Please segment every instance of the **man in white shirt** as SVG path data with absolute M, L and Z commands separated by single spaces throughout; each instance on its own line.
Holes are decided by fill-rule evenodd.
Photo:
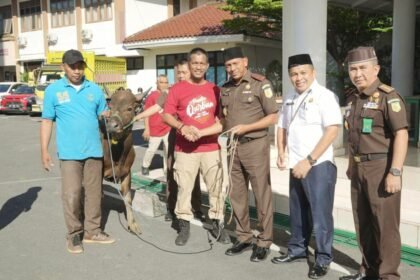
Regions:
M 333 149 L 332 144 L 338 133 L 339 127 L 342 123 L 342 118 L 338 100 L 334 93 L 322 86 L 316 81 L 314 68 L 310 57 L 307 53 L 289 57 L 288 69 L 290 79 L 294 87 L 294 91 L 286 100 L 279 118 L 277 143 L 278 147 L 278 167 L 282 170 L 286 169 L 285 158 L 285 148 L 288 148 L 290 175 L 289 189 L 290 193 L 290 210 L 291 236 L 288 246 L 288 251 L 286 255 L 273 258 L 272 262 L 277 264 L 288 263 L 305 260 L 307 256 L 307 249 L 311 236 L 312 230 L 314 230 L 316 243 L 315 262 L 308 275 L 310 278 L 317 279 L 327 274 L 329 265 L 332 261 L 333 225 L 333 218 L 332 214 L 334 198 L 334 192 L 337 175 L 337 171 L 333 159 Z

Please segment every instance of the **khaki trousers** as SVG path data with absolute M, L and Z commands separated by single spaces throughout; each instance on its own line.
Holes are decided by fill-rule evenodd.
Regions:
M 167 170 L 167 186 L 166 191 L 167 203 L 167 207 L 169 211 L 174 211 L 177 199 L 178 191 L 178 187 L 177 183 L 174 178 L 174 173 L 173 168 L 175 161 L 174 156 L 175 158 L 175 153 L 176 129 L 171 129 L 169 133 L 168 142 L 168 147 Z M 200 177 L 197 172 L 197 175 L 191 197 L 192 208 L 194 212 L 201 211 L 201 198 Z
M 174 177 L 178 185 L 178 193 L 175 211 L 177 218 L 189 221 L 193 219 L 193 216 L 191 202 L 191 193 L 193 189 L 197 175 L 200 170 L 208 191 L 210 207 L 208 214 L 209 218 L 212 219 L 223 220 L 224 216 L 224 203 L 226 195 L 222 191 L 222 177 L 223 179 L 220 151 L 196 153 L 191 153 L 175 152 Z
M 169 133 L 168 133 L 163 136 L 159 137 L 152 137 L 152 135 L 149 139 L 148 147 L 143 158 L 143 161 L 142 166 L 148 168 L 150 167 L 153 158 L 161 143 L 162 141 L 163 143 L 163 154 L 164 152 L 163 161 L 163 165 L 164 165 L 163 169 L 165 173 L 167 169 L 167 164 L 168 144 L 168 137 Z
M 102 158 L 89 158 L 84 160 L 60 160 L 61 173 L 62 177 L 62 197 L 64 216 L 67 228 L 68 236 L 81 233 L 85 231 L 91 235 L 97 234 L 100 230 L 102 191 L 102 170 L 103 162 Z M 82 220 L 84 214 L 84 224 Z
M 385 191 L 384 183 L 391 163 L 385 159 L 380 159 L 354 164 L 353 171 L 353 176 L 351 182 L 351 196 L 354 220 L 359 245 L 363 258 L 361 267 L 361 271 L 365 271 L 366 275 L 371 277 L 383 279 L 400 279 L 398 268 L 400 264 L 400 256 L 401 241 L 399 229 L 400 217 L 401 192 L 390 194 Z
M 231 169 L 231 186 L 230 197 L 236 224 L 236 231 L 237 237 L 240 242 L 251 242 L 253 237 L 250 224 L 248 198 L 248 187 L 250 181 L 255 198 L 259 223 L 262 228 L 261 232 L 257 237 L 257 246 L 269 248 L 272 243 L 273 237 L 273 217 L 272 194 L 270 174 L 270 165 L 269 158 L 270 152 L 269 147 L 269 137 L 264 137 L 242 144 L 238 144 Z

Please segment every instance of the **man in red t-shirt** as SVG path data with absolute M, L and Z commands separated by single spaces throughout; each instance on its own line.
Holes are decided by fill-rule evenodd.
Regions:
M 171 128 L 165 123 L 164 123 L 162 118 L 161 113 L 157 112 L 149 117 L 145 118 L 145 127 L 143 135 L 144 140 L 149 141 L 148 149 L 146 151 L 143 159 L 142 170 L 142 175 L 148 175 L 151 162 L 155 153 L 158 149 L 162 141 L 163 143 L 164 158 L 163 163 L 164 167 L 164 171 L 166 174 L 166 162 L 168 146 L 168 135 Z M 146 100 L 145 105 L 145 109 L 149 108 L 155 105 L 161 94 L 168 89 L 168 81 L 167 76 L 162 74 L 158 76 L 157 81 L 157 90 L 151 93 Z
M 220 150 L 217 140 L 221 125 L 219 120 L 220 106 L 220 90 L 216 85 L 205 80 L 204 76 L 209 66 L 207 52 L 200 48 L 195 48 L 188 54 L 188 63 L 191 74 L 189 80 L 177 83 L 171 88 L 164 109 L 164 119 L 166 123 L 177 130 L 175 149 L 174 177 L 179 186 L 175 212 L 179 222 L 179 234 L 174 243 L 179 246 L 187 244 L 190 233 L 190 222 L 193 218 L 191 203 L 191 194 L 197 174 L 200 170 L 208 190 L 210 208 L 208 212 L 209 218 L 213 220 L 212 234 L 217 237 L 218 241 L 224 243 L 230 243 L 230 239 L 223 228 L 225 194 L 222 193 L 222 166 Z

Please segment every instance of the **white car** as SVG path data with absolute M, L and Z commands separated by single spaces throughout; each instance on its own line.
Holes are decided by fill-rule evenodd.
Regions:
M 18 82 L 0 82 L 0 107 L 1 107 L 1 101 L 3 97 L 3 96 L 11 94 L 16 88 L 22 85 L 26 85 L 26 83 Z M 2 111 L 1 108 L 0 109 L 0 113 Z

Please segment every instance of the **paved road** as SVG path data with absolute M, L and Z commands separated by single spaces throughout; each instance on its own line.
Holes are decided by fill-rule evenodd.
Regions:
M 133 280 L 142 279 L 244 279 L 306 279 L 309 267 L 307 263 L 298 263 L 290 265 L 274 265 L 268 260 L 261 263 L 251 263 L 249 260 L 250 252 L 234 257 L 228 257 L 223 254 L 228 247 L 217 243 L 210 247 L 206 231 L 201 226 L 192 226 L 191 239 L 185 247 L 178 247 L 173 244 L 177 234 L 161 217 L 153 218 L 137 215 L 144 232 L 139 238 L 126 232 L 122 203 L 106 196 L 104 207 L 109 213 L 105 230 L 117 239 L 117 243 L 110 245 L 86 245 L 84 254 L 72 255 L 67 252 L 65 242 L 65 229 L 60 198 L 60 176 L 57 162 L 51 173 L 44 172 L 40 166 L 39 145 L 39 118 L 32 118 L 25 116 L 8 116 L 0 115 L 0 164 L 1 168 L 0 187 L 0 280 L 19 280 L 46 279 L 50 280 L 98 279 L 102 280 L 115 279 Z M 360 256 L 357 249 L 339 244 L 335 244 L 335 262 L 325 279 L 335 279 L 349 271 L 356 269 Z M 401 270 L 404 279 L 419 279 L 420 269 L 403 264 Z M 275 242 L 283 251 L 287 243 L 288 233 L 277 229 Z M 138 148 L 138 154 L 140 159 L 144 148 Z M 133 170 L 139 170 L 139 158 Z M 269 257 L 278 256 L 274 249 Z

